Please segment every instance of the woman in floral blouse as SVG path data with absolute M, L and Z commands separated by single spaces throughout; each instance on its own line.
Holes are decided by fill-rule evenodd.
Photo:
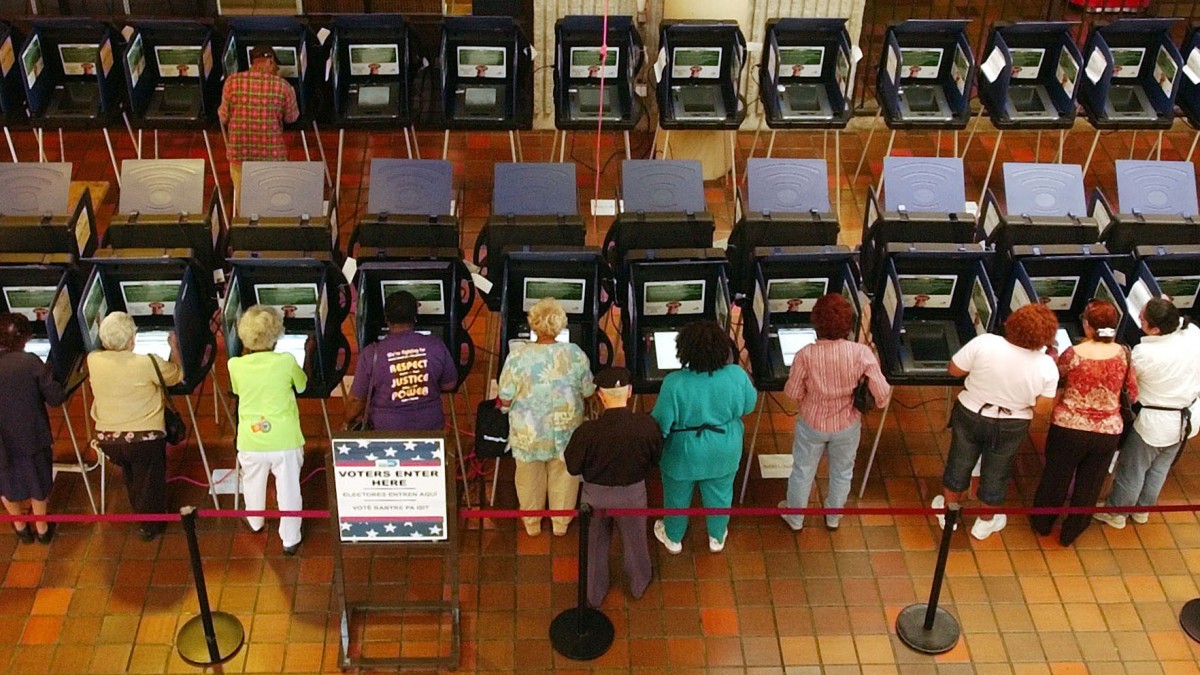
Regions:
M 544 508 L 548 497 L 550 510 L 575 509 L 579 485 L 578 478 L 568 472 L 562 455 L 574 431 L 583 422 L 584 398 L 592 395 L 595 389 L 588 357 L 578 346 L 570 343 L 558 343 L 555 338 L 566 328 L 567 318 L 561 303 L 548 297 L 534 304 L 528 312 L 528 323 L 536 339 L 510 352 L 499 379 L 499 396 L 502 408 L 509 407 L 510 432 L 509 444 L 516 462 L 515 485 L 521 510 L 538 510 Z M 565 536 L 571 517 L 554 517 L 552 521 L 554 535 Z M 536 537 L 541 531 L 541 518 L 525 517 L 524 522 L 527 533 Z
M 1137 396 L 1137 384 L 1128 349 L 1115 343 L 1118 310 L 1108 301 L 1094 300 L 1086 306 L 1082 319 L 1086 339 L 1058 356 L 1057 363 L 1065 388 L 1053 411 L 1045 451 L 1045 465 L 1034 501 L 1037 507 L 1062 506 L 1073 480 L 1074 488 L 1070 498 L 1071 506 L 1087 507 L 1095 505 L 1108 467 L 1117 448 L 1123 425 L 1120 413 L 1120 394 L 1123 385 L 1133 401 Z M 1060 534 L 1060 543 L 1068 546 L 1086 529 L 1092 518 L 1086 514 L 1074 514 L 1065 517 Z M 1055 515 L 1033 515 L 1031 519 L 1032 526 L 1041 536 L 1050 535 L 1055 519 Z

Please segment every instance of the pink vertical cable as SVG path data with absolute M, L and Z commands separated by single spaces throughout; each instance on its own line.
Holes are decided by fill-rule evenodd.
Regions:
M 595 205 L 598 204 L 602 170 L 600 161 L 601 145 L 601 138 L 605 109 L 605 100 L 604 95 L 606 75 L 606 65 L 608 48 L 607 37 L 607 31 L 609 12 L 609 0 L 604 0 L 604 4 L 602 28 L 602 43 L 600 49 L 600 62 L 599 110 L 594 157 L 594 190 L 592 214 L 593 223 L 591 228 L 598 236 L 598 218 Z

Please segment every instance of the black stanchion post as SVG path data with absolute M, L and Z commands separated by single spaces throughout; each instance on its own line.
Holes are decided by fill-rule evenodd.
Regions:
M 958 622 L 949 612 L 937 606 L 939 599 L 949 553 L 950 542 L 962 508 L 957 503 L 948 507 L 928 603 L 915 603 L 904 608 L 897 617 L 896 625 L 897 635 L 908 646 L 916 651 L 928 654 L 939 654 L 950 650 L 957 644 L 960 634 Z
M 225 612 L 213 612 L 210 607 L 196 532 L 196 509 L 188 505 L 180 510 L 190 556 L 197 593 L 200 613 L 186 622 L 179 630 L 176 645 L 181 657 L 190 664 L 204 666 L 222 663 L 234 656 L 244 643 L 244 629 L 238 617 Z
M 591 506 L 585 503 L 579 507 L 579 538 L 578 597 L 577 606 L 563 611 L 552 622 L 550 628 L 550 639 L 555 650 L 566 657 L 576 660 L 593 660 L 607 653 L 614 640 L 614 626 L 604 613 L 588 606 L 587 591 L 588 559 L 588 537 L 592 511 Z
M 1200 643 L 1200 598 L 1189 600 L 1182 608 L 1179 617 L 1181 626 L 1190 638 Z

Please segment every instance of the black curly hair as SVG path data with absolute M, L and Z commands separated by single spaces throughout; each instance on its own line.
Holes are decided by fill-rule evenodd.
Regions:
M 724 329 L 715 320 L 701 320 L 686 325 L 678 332 L 676 349 L 678 358 L 683 367 L 698 373 L 712 373 L 730 363 L 734 352 L 734 344 Z

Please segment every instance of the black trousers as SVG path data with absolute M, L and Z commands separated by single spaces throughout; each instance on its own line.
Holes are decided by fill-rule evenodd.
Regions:
M 134 513 L 156 514 L 165 513 L 167 508 L 166 459 L 165 455 L 166 439 L 162 439 L 136 442 L 106 441 L 101 444 L 104 453 L 120 467 L 124 476 L 131 508 Z M 166 526 L 166 522 L 147 522 L 141 524 L 141 529 L 150 532 L 162 532 Z
M 1070 506 L 1087 507 L 1096 505 L 1106 472 L 1118 445 L 1120 434 L 1103 434 L 1070 429 L 1051 424 L 1046 440 L 1045 465 L 1034 499 L 1034 507 L 1054 507 L 1063 505 L 1073 480 L 1075 485 L 1070 498 Z M 1090 524 L 1092 517 L 1088 514 L 1071 514 L 1064 519 L 1059 540 L 1064 545 L 1070 545 Z M 1030 517 L 1033 529 L 1043 536 L 1050 535 L 1056 515 L 1034 515 Z

